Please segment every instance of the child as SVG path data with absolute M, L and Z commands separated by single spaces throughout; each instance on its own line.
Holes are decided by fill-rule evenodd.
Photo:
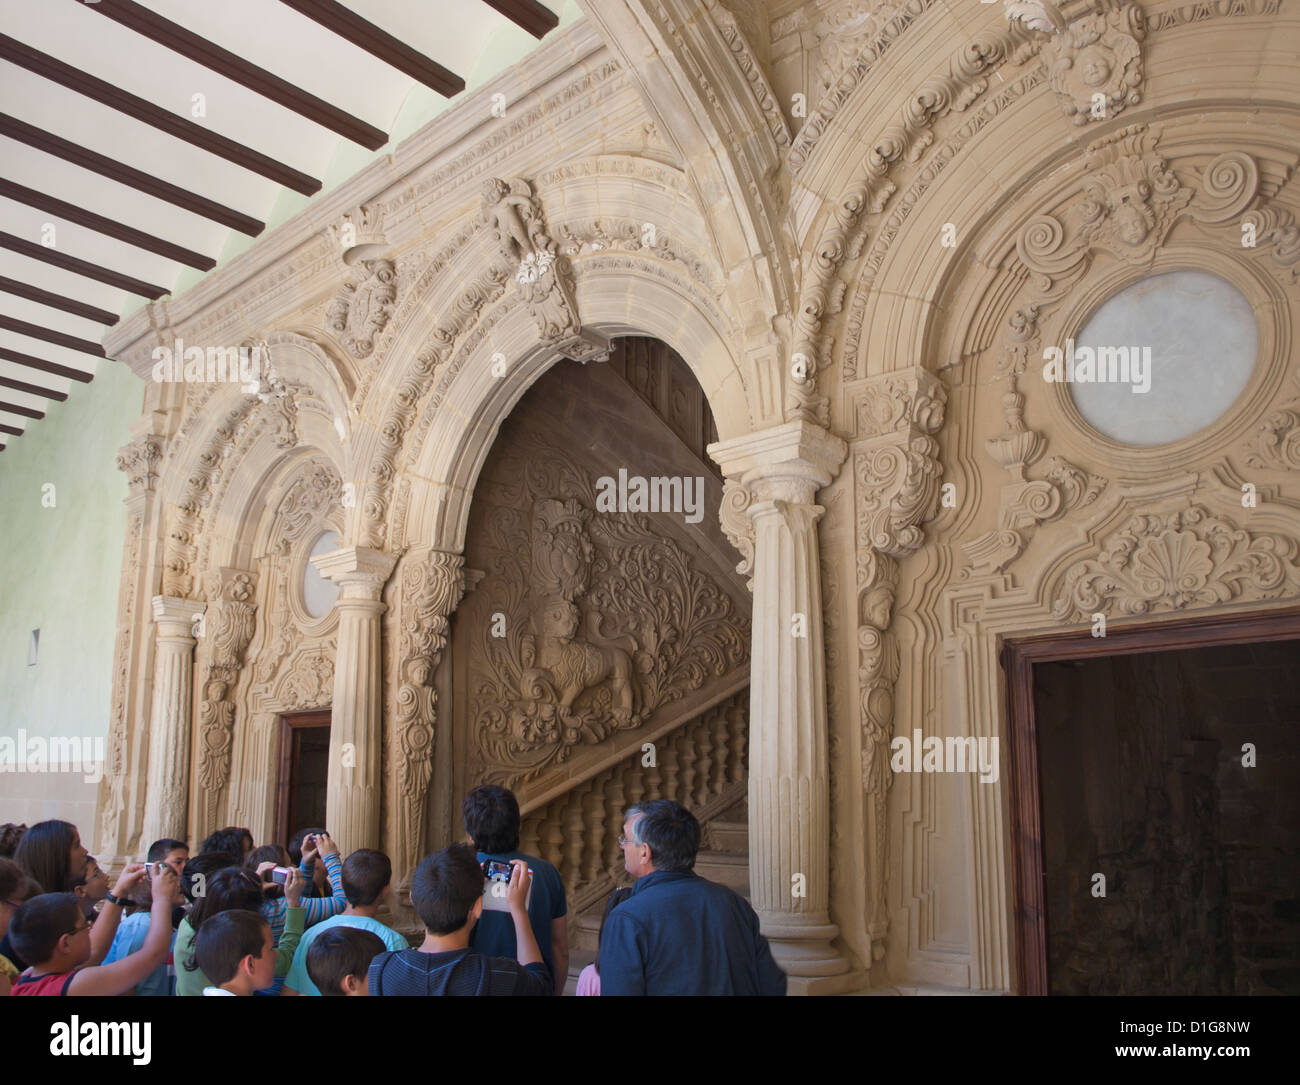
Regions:
M 483 909 L 484 874 L 472 848 L 457 843 L 422 860 L 412 878 L 411 901 L 426 929 L 426 936 L 420 948 L 384 953 L 373 959 L 368 977 L 368 991 L 374 995 L 553 995 L 555 983 L 543 961 L 525 908 L 532 877 L 524 861 L 515 859 L 506 899 L 516 932 L 517 960 L 488 957 L 470 950 L 470 935 Z
M 205 986 L 202 993 L 206 996 L 251 996 L 258 990 L 268 987 L 274 979 L 276 960 L 270 926 L 259 913 L 236 909 L 216 914 L 203 923 L 197 935 L 194 960 L 186 966 L 192 971 L 197 970 L 209 978 L 211 985 Z
M 371 931 L 353 927 L 341 926 L 328 929 L 313 940 L 306 956 L 306 969 L 312 983 L 323 996 L 365 996 L 369 995 L 367 973 L 372 960 L 385 950 L 384 942 Z
M 611 912 L 631 894 L 631 887 L 620 887 L 612 891 L 608 898 L 602 915 L 601 926 L 597 936 L 597 959 L 584 968 L 578 978 L 575 995 L 579 997 L 600 996 L 599 960 L 600 938 L 605 923 Z
M 7 941 L 7 934 L 10 923 L 17 910 L 27 899 L 39 893 L 39 887 L 15 862 L 8 858 L 0 857 L 0 940 Z M 8 995 L 13 984 L 22 971 L 0 950 L 0 997 Z
M 85 873 L 72 883 L 72 891 L 77 897 L 87 918 L 93 918 L 96 906 L 107 896 L 109 881 L 108 874 L 99 865 L 94 856 L 87 856 Z
M 389 950 L 402 950 L 410 948 L 407 938 L 378 921 L 376 916 L 391 892 L 392 863 L 384 853 L 373 849 L 358 849 L 349 856 L 342 866 L 342 885 L 348 904 L 344 912 L 307 929 L 301 938 L 289 972 L 285 979 L 282 994 L 314 996 L 320 994 L 307 971 L 307 956 L 314 939 L 328 930 L 343 927 L 359 928 L 377 935 Z
M 182 841 L 169 838 L 163 838 L 152 842 L 146 857 L 148 862 L 162 862 L 174 869 L 180 878 L 184 867 L 189 858 L 189 846 Z
M 10 924 L 10 935 L 19 954 L 34 964 L 14 984 L 13 995 L 117 995 L 127 992 L 165 961 L 171 934 L 171 900 L 179 885 L 174 871 L 162 866 L 153 877 L 150 931 L 140 951 L 110 965 L 82 967 L 92 956 L 91 923 L 83 914 L 76 895 L 69 893 L 42 894 L 24 903 Z M 126 893 L 144 873 L 144 868 L 136 864 L 119 878 L 118 888 Z M 117 907 L 110 900 L 104 911 L 116 913 Z
M 142 879 L 124 899 L 127 915 L 121 920 L 104 963 L 111 964 L 136 952 L 144 945 L 151 924 L 152 886 L 148 880 Z M 175 935 L 174 930 L 169 941 L 168 954 L 163 964 L 134 987 L 134 995 L 144 997 L 173 995 L 175 991 L 175 974 L 173 962 Z M 171 903 L 173 927 L 176 921 L 177 906 L 185 901 L 180 891 L 178 876 L 177 891 Z M 166 862 L 160 858 L 152 862 Z M 173 870 L 172 864 L 166 863 Z

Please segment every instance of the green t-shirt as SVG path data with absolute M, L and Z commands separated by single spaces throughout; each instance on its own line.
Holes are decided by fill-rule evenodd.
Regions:
M 193 959 L 195 934 L 187 915 L 178 927 L 174 944 L 174 963 L 176 975 L 176 996 L 202 996 L 204 987 L 215 986 L 198 968 L 192 971 L 184 966 Z M 276 947 L 277 961 L 275 975 L 280 978 L 288 971 L 304 927 L 305 908 L 287 908 L 284 931 Z
M 376 920 L 365 916 L 341 914 L 320 922 L 305 931 L 300 941 L 284 983 L 285 987 L 293 989 L 303 996 L 319 996 L 320 992 L 308 974 L 306 964 L 308 950 L 313 940 L 321 933 L 329 928 L 343 926 L 360 928 L 376 934 L 384 943 L 387 950 L 397 951 L 411 948 L 407 939 L 402 935 Z

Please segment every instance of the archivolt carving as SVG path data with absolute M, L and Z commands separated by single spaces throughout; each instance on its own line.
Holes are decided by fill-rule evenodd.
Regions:
M 767 121 L 769 131 L 778 147 L 788 147 L 791 141 L 789 131 L 784 117 L 777 105 L 771 88 L 745 34 L 741 29 L 735 15 L 716 0 L 705 0 L 706 5 L 728 47 L 735 58 L 749 86 L 754 99 Z
M 234 569 L 220 569 L 204 576 L 207 599 L 204 646 L 205 666 L 198 725 L 198 771 L 202 824 L 209 827 L 217 823 L 221 794 L 230 777 L 230 755 L 235 713 L 235 702 L 228 697 L 237 680 L 255 625 L 257 574 Z
M 596 514 L 593 481 L 574 469 L 560 451 L 532 439 L 512 456 L 503 477 L 519 477 L 519 487 L 507 487 L 480 529 L 490 572 L 475 596 L 486 596 L 502 620 L 487 618 L 467 633 L 478 646 L 470 660 L 471 706 L 478 778 L 517 783 L 569 758 L 578 745 L 599 743 L 616 731 L 636 728 L 661 708 L 744 663 L 748 649 L 748 623 L 721 588 L 698 570 L 683 547 L 651 530 L 649 519 L 639 514 Z
M 1283 407 L 1271 413 L 1259 424 L 1256 435 L 1245 457 L 1245 462 L 1250 466 L 1262 469 L 1287 470 L 1300 470 L 1300 399 L 1293 399 Z
M 939 381 L 926 370 L 914 369 L 873 379 L 856 399 L 854 414 L 864 438 L 852 445 L 857 559 L 859 712 L 862 729 L 862 779 L 867 794 L 869 901 L 868 927 L 875 960 L 883 957 L 887 917 L 884 886 L 887 856 L 886 797 L 892 780 L 887 753 L 893 732 L 894 689 L 899 673 L 898 647 L 890 629 L 898 582 L 898 560 L 918 550 L 925 540 L 921 526 L 936 513 L 942 469 L 938 459 L 939 446 L 933 435 L 941 428 L 947 395 Z
M 662 230 L 656 229 L 652 235 L 646 231 L 644 222 L 608 218 L 566 223 L 559 227 L 563 255 L 569 256 L 613 250 L 638 251 L 680 264 L 696 282 L 717 296 L 723 291 L 712 265 L 699 255 Z
M 1056 618 L 1085 620 L 1094 613 L 1142 614 L 1248 600 L 1276 599 L 1300 593 L 1300 544 L 1292 537 L 1274 533 L 1251 533 L 1193 503 L 1185 509 L 1165 514 L 1134 516 L 1123 529 L 1108 537 L 1095 558 L 1078 562 L 1067 571 L 1052 607 Z
M 1141 43 L 1145 36 L 1144 16 L 1139 6 L 1129 3 L 1078 18 L 1045 44 L 1052 88 L 1062 100 L 1062 110 L 1080 126 L 1094 120 L 1109 119 L 1141 101 L 1142 78 Z

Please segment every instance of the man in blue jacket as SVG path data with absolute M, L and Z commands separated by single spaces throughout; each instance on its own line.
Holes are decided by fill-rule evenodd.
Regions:
M 671 800 L 654 800 L 629 809 L 621 840 L 627 871 L 637 880 L 630 896 L 608 916 L 600 938 L 601 995 L 786 995 L 787 977 L 773 959 L 766 939 L 759 932 L 759 919 L 749 903 L 731 889 L 706 880 L 693 872 L 700 839 L 700 824 L 686 808 Z

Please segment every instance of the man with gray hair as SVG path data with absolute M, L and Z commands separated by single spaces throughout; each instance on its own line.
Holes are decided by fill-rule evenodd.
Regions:
M 672 800 L 654 800 L 630 808 L 625 818 L 622 845 L 626 869 L 637 880 L 630 896 L 610 913 L 600 936 L 601 995 L 786 995 L 787 978 L 774 960 L 753 908 L 735 891 L 702 878 L 693 871 L 700 840 L 700 824 L 687 808 Z

